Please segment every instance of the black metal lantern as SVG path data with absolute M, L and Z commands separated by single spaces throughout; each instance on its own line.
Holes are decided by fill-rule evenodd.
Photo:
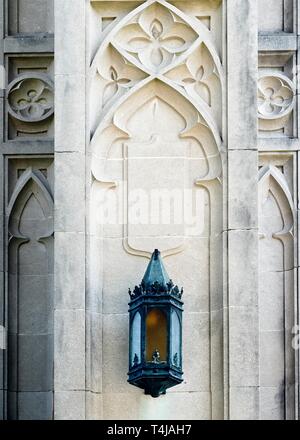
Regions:
M 183 303 L 181 299 L 183 291 L 173 284 L 164 267 L 159 250 L 155 250 L 153 254 L 141 284 L 135 287 L 133 293 L 129 288 L 129 293 L 131 300 L 129 304 L 130 321 L 129 338 L 129 383 L 145 390 L 145 394 L 149 394 L 153 397 L 158 397 L 162 394 L 165 394 L 167 389 L 183 382 L 182 375 L 182 321 Z

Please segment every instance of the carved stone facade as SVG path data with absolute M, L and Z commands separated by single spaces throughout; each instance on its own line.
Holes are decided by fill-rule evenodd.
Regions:
M 52 419 L 54 400 L 54 293 L 53 285 L 54 267 L 54 63 L 54 1 L 2 0 L 0 4 L 1 38 L 1 132 L 1 202 L 2 206 L 1 227 L 1 294 L 0 298 L 1 324 L 6 330 L 6 350 L 0 350 L 1 361 L 0 398 L 0 417 L 6 419 Z
M 1 140 L 1 199 L 3 210 L 1 230 L 1 272 L 0 321 L 7 333 L 7 348 L 0 351 L 0 419 L 297 419 L 299 410 L 299 352 L 294 345 L 299 319 L 298 279 L 298 193 L 299 111 L 297 66 L 299 41 L 298 0 L 135 0 L 127 1 L 105 0 L 1 0 L 3 82 Z M 155 400 L 127 383 L 128 353 L 128 288 L 138 283 L 155 247 L 161 250 L 167 270 L 185 290 L 183 341 L 184 382 Z M 175 221 L 163 216 L 168 203 Z

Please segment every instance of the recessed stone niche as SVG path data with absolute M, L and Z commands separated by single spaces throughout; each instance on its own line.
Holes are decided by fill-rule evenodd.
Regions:
M 42 33 L 54 33 L 54 0 L 6 0 L 8 15 L 8 23 L 7 34 L 10 35 Z
M 295 4 L 295 0 L 258 0 L 258 27 L 260 33 L 279 33 L 283 32 L 288 33 L 294 33 L 294 15 L 296 6 Z
M 222 325 L 219 319 L 222 306 L 222 285 L 223 213 L 222 209 L 223 167 L 221 152 L 223 125 L 222 110 L 225 82 L 225 71 L 223 65 L 223 46 L 222 5 L 221 1 L 189 2 L 182 1 L 165 3 L 93 1 L 90 19 L 94 30 L 90 35 L 90 54 L 91 59 L 89 99 L 90 149 L 91 156 L 90 221 L 90 246 L 89 261 L 90 273 L 103 273 L 103 277 L 91 275 L 90 303 L 95 303 L 97 294 L 101 293 L 103 318 L 103 367 L 102 384 L 105 412 L 114 411 L 118 393 L 122 393 L 125 399 L 131 401 L 138 392 L 143 406 L 143 417 L 151 416 L 152 406 L 145 396 L 124 382 L 123 366 L 127 361 L 127 297 L 123 294 L 142 272 L 155 247 L 161 250 L 168 272 L 180 275 L 180 281 L 188 292 L 185 303 L 184 334 L 184 353 L 189 359 L 185 365 L 185 382 L 165 396 L 164 415 L 178 417 L 174 410 L 172 395 L 182 396 L 191 410 L 190 417 L 198 418 L 193 405 L 202 406 L 206 415 L 220 410 L 210 397 L 210 383 L 214 384 L 215 393 L 222 393 L 223 371 L 221 356 L 212 357 L 209 345 L 214 344 L 213 353 L 221 353 Z M 165 223 L 161 216 L 152 223 L 153 216 L 169 203 L 163 197 L 153 209 L 153 194 L 174 194 L 174 190 L 183 195 L 175 213 L 188 215 L 188 196 L 200 204 L 194 214 L 195 225 L 190 225 L 183 219 Z M 118 223 L 102 222 L 102 197 L 104 193 L 111 207 L 116 199 L 120 202 Z M 132 220 L 133 194 L 145 196 L 136 207 L 141 216 L 139 224 Z M 128 418 L 131 410 L 124 405 L 118 417 Z M 197 337 L 202 341 L 196 346 L 191 342 Z M 211 331 L 219 336 L 210 341 Z M 118 354 L 118 361 L 114 363 L 114 349 Z

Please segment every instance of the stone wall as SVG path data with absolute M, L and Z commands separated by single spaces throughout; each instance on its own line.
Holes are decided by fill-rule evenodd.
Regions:
M 1 322 L 8 331 L 7 350 L 0 350 L 0 414 L 1 418 L 115 419 L 296 419 L 299 411 L 299 353 L 292 348 L 293 329 L 299 321 L 298 290 L 298 153 L 299 149 L 297 76 L 299 4 L 297 0 L 167 0 L 128 1 L 100 0 L 11 1 L 1 3 L 3 84 L 0 169 L 3 183 L 0 194 L 4 213 L 1 230 L 3 247 L 2 276 L 3 291 L 0 297 Z M 183 360 L 184 382 L 156 400 L 127 383 L 128 353 L 128 290 L 140 282 L 154 248 L 160 248 L 169 275 L 184 289 Z
M 54 40 L 53 36 L 54 20 L 53 1 L 2 0 L 0 4 L 1 40 L 1 157 L 0 163 L 1 185 L 1 269 L 0 324 L 5 327 L 7 350 L 0 350 L 0 418 L 17 419 L 52 419 L 54 399 L 54 349 L 53 345 L 54 325 L 53 260 L 54 204 L 53 200 L 54 186 L 54 165 L 53 161 L 54 145 Z

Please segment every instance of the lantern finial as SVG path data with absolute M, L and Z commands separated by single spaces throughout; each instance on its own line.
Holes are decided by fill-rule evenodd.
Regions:
M 163 287 L 167 287 L 168 283 L 170 282 L 170 278 L 167 273 L 162 260 L 160 251 L 156 248 L 152 255 L 150 262 L 144 275 L 142 283 L 146 289 L 147 289 L 156 283 Z

